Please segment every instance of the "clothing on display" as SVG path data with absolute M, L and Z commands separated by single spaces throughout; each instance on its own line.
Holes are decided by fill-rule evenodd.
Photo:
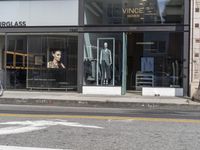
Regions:
M 174 86 L 178 86 L 179 84 L 179 65 L 178 60 L 174 60 L 176 61 L 172 62 L 172 85 Z
M 108 46 L 107 43 L 104 43 L 104 47 L 102 50 L 101 48 L 100 57 L 101 73 L 101 84 L 107 84 L 105 85 L 109 84 L 109 80 L 111 79 L 111 71 L 112 57 L 111 50 L 110 50 L 106 47 Z
M 154 58 L 152 57 L 142 57 L 141 60 L 141 71 L 144 72 L 154 72 Z
M 84 70 L 85 76 L 85 80 L 90 81 L 95 81 L 96 77 L 96 60 L 90 60 L 88 59 L 84 61 L 84 65 L 85 71 Z
M 111 69 L 109 65 L 107 65 L 105 61 L 102 61 L 101 67 L 102 71 L 102 77 L 101 84 L 108 84 L 108 82 L 111 77 L 110 73 L 111 71 Z

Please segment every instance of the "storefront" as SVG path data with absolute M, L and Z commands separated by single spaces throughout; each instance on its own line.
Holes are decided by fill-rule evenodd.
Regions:
M 83 18 L 84 30 L 83 36 L 84 42 L 84 50 L 83 54 L 84 58 L 83 63 L 83 93 L 88 94 L 112 94 L 117 95 L 124 94 L 130 90 L 142 91 L 143 95 L 170 95 L 178 96 L 187 95 L 188 87 L 188 53 L 189 47 L 188 43 L 189 39 L 189 2 L 184 0 L 137 0 L 133 1 L 121 0 L 111 0 L 107 1 L 101 0 L 85 0 L 83 4 L 84 8 Z
M 1 54 L 0 61 L 3 62 L 1 66 L 1 74 L 4 74 L 4 84 L 7 89 L 30 89 L 63 90 L 73 89 L 84 94 L 105 94 L 122 95 L 129 91 L 135 90 L 144 92 L 146 89 L 155 95 L 160 93 L 160 90 L 173 90 L 174 96 L 181 95 L 188 95 L 188 81 L 189 71 L 188 67 L 189 35 L 189 7 L 190 5 L 188 0 L 136 0 L 132 1 L 126 0 L 58 0 L 48 0 L 16 1 L 0 1 L 0 7 L 9 9 L 0 9 L 0 14 L 7 14 L 0 17 L 0 50 Z M 58 66 L 52 63 L 56 56 L 59 62 Z
M 1 79 L 3 82 L 6 89 L 18 90 L 33 89 L 56 90 L 77 90 L 77 65 L 78 43 L 78 34 L 77 30 L 78 26 L 78 0 L 40 0 L 42 1 L 35 0 L 31 1 L 27 0 L 28 1 L 0 1 L 0 15 L 1 13 L 0 22 L 0 59 Z

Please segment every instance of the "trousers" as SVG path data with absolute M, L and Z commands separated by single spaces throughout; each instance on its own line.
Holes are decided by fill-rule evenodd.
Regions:
M 101 82 L 102 84 L 105 79 L 108 80 L 111 78 L 111 69 L 109 65 L 107 65 L 105 61 L 102 61 L 101 67 L 102 71 L 101 76 Z

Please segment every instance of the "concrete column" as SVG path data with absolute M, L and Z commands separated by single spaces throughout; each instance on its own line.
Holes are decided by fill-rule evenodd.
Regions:
M 190 96 L 192 97 L 193 95 L 196 91 L 199 84 L 200 78 L 200 0 L 195 0 L 191 1 L 191 10 L 190 31 L 190 78 L 189 82 L 190 88 Z

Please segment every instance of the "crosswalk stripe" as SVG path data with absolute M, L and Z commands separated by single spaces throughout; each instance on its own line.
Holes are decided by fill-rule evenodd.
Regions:
M 0 145 L 0 150 L 72 150 L 70 149 L 57 149 L 45 148 L 41 148 L 29 147 L 25 147 L 11 146 L 6 146 Z

